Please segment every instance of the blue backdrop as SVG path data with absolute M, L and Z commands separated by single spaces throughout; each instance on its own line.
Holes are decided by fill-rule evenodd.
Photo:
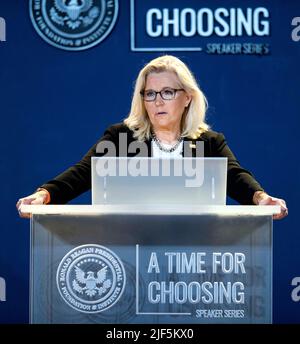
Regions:
M 149 60 L 164 53 L 171 53 L 183 59 L 195 74 L 209 102 L 208 121 L 214 130 L 223 132 L 242 165 L 251 170 L 268 192 L 287 201 L 289 209 L 289 218 L 274 223 L 274 323 L 300 322 L 300 304 L 292 299 L 292 279 L 300 274 L 299 240 L 300 236 L 298 221 L 297 198 L 300 194 L 298 145 L 299 109 L 299 78 L 300 34 L 292 23 L 293 18 L 300 17 L 300 3 L 294 0 L 254 1 L 222 1 L 120 0 L 116 21 L 107 37 L 93 47 L 78 51 L 69 51 L 55 47 L 47 42 L 38 34 L 31 21 L 29 10 L 29 1 L 23 0 L 0 1 L 0 17 L 4 19 L 7 27 L 1 26 L 0 45 L 1 175 L 2 186 L 1 199 L 2 218 L 0 244 L 0 276 L 6 281 L 6 301 L 0 301 L 0 323 L 28 323 L 29 308 L 29 221 L 19 218 L 15 208 L 16 199 L 31 193 L 38 186 L 77 161 L 102 134 L 106 127 L 125 118 L 129 110 L 134 81 L 140 68 Z M 228 35 L 219 37 L 215 32 L 206 37 L 197 33 L 190 37 L 184 36 L 184 27 L 180 31 L 177 37 L 171 29 L 168 36 L 151 37 L 146 27 L 148 8 L 164 9 L 174 9 L 193 8 L 195 12 L 206 7 L 214 11 L 217 7 L 242 9 L 263 7 L 268 10 L 269 16 L 266 20 L 271 30 L 262 36 L 253 31 L 251 36 L 244 29 L 243 36 Z M 247 53 L 249 46 L 244 46 L 242 53 L 208 53 L 212 43 L 231 44 L 257 44 L 256 53 Z M 90 193 L 77 198 L 73 203 L 90 203 Z M 160 16 L 152 16 L 151 28 L 159 30 Z M 208 20 L 201 31 L 210 28 Z M 192 22 L 185 29 L 192 33 Z M 185 18 L 194 18 L 192 12 Z

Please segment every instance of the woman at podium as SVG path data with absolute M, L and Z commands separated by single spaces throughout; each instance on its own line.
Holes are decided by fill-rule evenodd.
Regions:
M 22 212 L 21 206 L 25 204 L 64 204 L 91 188 L 91 157 L 106 154 L 113 156 L 134 156 L 135 153 L 128 153 L 128 146 L 134 142 L 143 144 L 144 156 L 163 158 L 177 158 L 184 157 L 184 143 L 188 141 L 192 157 L 197 155 L 196 147 L 198 142 L 204 142 L 204 157 L 227 157 L 228 161 L 227 178 L 227 195 L 242 204 L 271 205 L 279 205 L 281 209 L 280 214 L 275 214 L 274 218 L 280 219 L 286 216 L 288 212 L 286 204 L 284 200 L 270 196 L 255 179 L 253 175 L 241 166 L 228 146 L 223 134 L 212 131 L 205 121 L 205 116 L 207 105 L 206 99 L 189 68 L 179 59 L 173 56 L 163 56 L 150 61 L 140 72 L 137 78 L 133 95 L 130 113 L 123 123 L 114 125 L 107 129 L 102 137 L 86 154 L 79 162 L 48 182 L 40 186 L 33 194 L 19 199 L 17 203 L 17 208 L 21 217 L 28 217 L 29 215 Z M 111 143 L 107 147 L 112 147 L 111 153 L 100 148 L 107 142 Z

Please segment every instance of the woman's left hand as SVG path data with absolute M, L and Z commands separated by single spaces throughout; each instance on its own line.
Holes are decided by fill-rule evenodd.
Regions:
M 286 202 L 282 199 L 276 198 L 271 196 L 264 192 L 255 192 L 253 199 L 255 204 L 260 205 L 279 205 L 281 210 L 279 214 L 275 214 L 273 215 L 273 219 L 281 219 L 287 216 L 288 214 L 288 209 L 286 205 Z

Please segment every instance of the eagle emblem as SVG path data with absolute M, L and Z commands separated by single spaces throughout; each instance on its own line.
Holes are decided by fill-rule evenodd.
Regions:
M 51 20 L 59 25 L 63 26 L 66 24 L 69 28 L 74 29 L 78 28 L 81 24 L 85 27 L 93 23 L 93 22 L 98 16 L 100 11 L 97 6 L 92 7 L 93 5 L 93 0 L 54 0 L 54 6 L 50 10 L 50 14 Z M 82 14 L 88 11 L 88 15 L 84 16 Z
M 107 272 L 107 266 L 104 267 L 97 272 L 96 277 L 94 271 L 89 271 L 86 273 L 80 268 L 77 266 L 75 266 L 75 278 L 72 283 L 73 289 L 77 292 L 81 294 L 85 293 L 87 296 L 92 297 L 97 294 L 100 296 L 106 292 L 110 288 L 112 284 L 111 280 L 106 278 Z
M 62 298 L 66 304 L 80 312 L 89 313 L 99 313 L 110 307 L 118 301 L 124 292 L 126 283 L 126 276 L 123 264 L 119 257 L 112 251 L 106 247 L 96 244 L 86 244 L 78 246 L 67 252 L 60 262 L 56 274 L 56 281 L 58 290 Z

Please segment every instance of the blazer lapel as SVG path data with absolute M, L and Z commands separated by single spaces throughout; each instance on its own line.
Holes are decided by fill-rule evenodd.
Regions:
M 183 144 L 183 157 L 196 157 L 196 140 L 191 139 L 186 137 L 184 137 Z M 185 155 L 185 146 L 188 153 L 188 155 Z
M 148 153 L 148 157 L 152 157 L 152 143 L 151 145 L 152 140 L 146 140 L 145 142 L 147 145 L 148 151 L 147 149 Z

